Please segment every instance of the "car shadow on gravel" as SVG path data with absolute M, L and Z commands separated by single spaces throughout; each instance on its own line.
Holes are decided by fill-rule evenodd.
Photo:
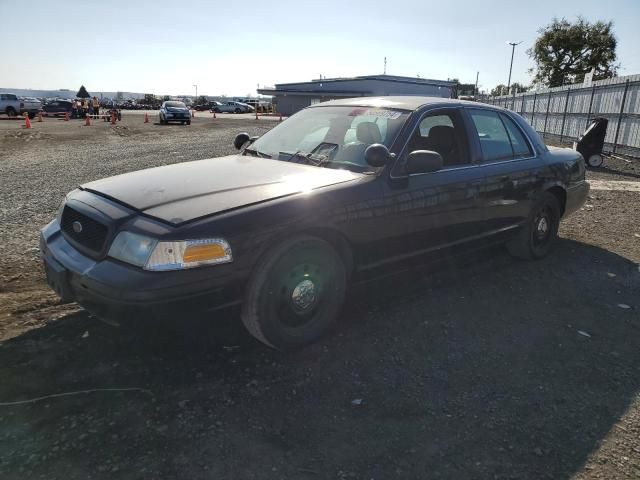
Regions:
M 0 476 L 63 476 L 67 478 L 112 478 L 114 470 L 129 478 L 275 478 L 323 478 L 566 478 L 578 471 L 638 394 L 640 321 L 637 310 L 618 307 L 638 298 L 640 284 L 635 263 L 597 247 L 562 239 L 553 255 L 541 262 L 516 262 L 499 249 L 487 250 L 360 284 L 351 290 L 339 325 L 330 337 L 302 351 L 287 355 L 267 349 L 243 332 L 236 309 L 219 312 L 215 319 L 186 317 L 144 329 L 115 328 L 80 312 L 5 342 L 0 348 L 0 402 L 93 388 L 138 387 L 149 391 L 82 394 L 25 405 L 0 407 L 0 420 L 5 442 L 0 448 Z

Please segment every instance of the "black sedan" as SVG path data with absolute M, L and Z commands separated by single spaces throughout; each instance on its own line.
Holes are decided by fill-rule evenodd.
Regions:
M 234 142 L 240 154 L 134 172 L 85 184 L 68 194 L 56 218 L 42 230 L 41 249 L 49 284 L 65 300 L 76 301 L 98 316 L 124 318 L 130 314 L 182 317 L 195 311 L 209 311 L 226 305 L 241 305 L 241 319 L 252 334 L 266 344 L 287 351 L 316 341 L 337 320 L 349 283 L 385 271 L 402 262 L 416 263 L 436 251 L 440 257 L 473 246 L 504 242 L 515 257 L 538 260 L 548 254 L 556 238 L 560 219 L 582 207 L 589 191 L 582 155 L 570 149 L 548 149 L 524 119 L 510 111 L 472 102 L 420 97 L 381 97 L 330 101 L 307 108 L 256 139 L 240 133 Z
M 190 125 L 191 121 L 191 113 L 187 106 L 183 102 L 177 101 L 164 101 L 159 111 L 159 120 L 160 124 L 167 124 L 171 122 L 181 122 L 179 123 Z
M 71 115 L 73 108 L 73 102 L 68 100 L 54 100 L 56 101 L 51 101 L 43 105 L 42 110 L 48 115 L 63 115 L 67 113 Z

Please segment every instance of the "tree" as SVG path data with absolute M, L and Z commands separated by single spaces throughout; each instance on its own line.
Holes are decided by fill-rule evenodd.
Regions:
M 171 99 L 172 98 L 168 95 L 164 95 L 162 98 L 163 101 L 170 101 Z
M 565 19 L 554 18 L 551 24 L 538 30 L 539 35 L 533 47 L 527 50 L 528 55 L 535 61 L 536 67 L 530 71 L 534 74 L 534 82 L 539 82 L 549 87 L 560 86 L 564 84 L 584 81 L 584 75 L 594 69 L 594 80 L 609 78 L 616 75 L 619 65 L 615 63 L 617 57 L 616 52 L 617 40 L 613 32 L 613 23 L 600 21 L 592 23 L 579 16 L 576 22 L 572 23 Z
M 515 82 L 510 85 L 509 90 L 507 90 L 507 86 L 503 84 L 498 85 L 492 89 L 490 95 L 493 96 L 497 96 L 511 94 L 515 91 L 515 93 L 520 93 L 525 92 L 530 88 L 517 82 Z
M 208 103 L 208 98 L 205 96 L 202 95 L 198 97 L 197 98 L 194 103 L 197 105 L 204 105 Z
M 91 95 L 88 92 L 84 86 L 82 84 L 79 90 L 76 95 L 77 98 L 90 98 Z

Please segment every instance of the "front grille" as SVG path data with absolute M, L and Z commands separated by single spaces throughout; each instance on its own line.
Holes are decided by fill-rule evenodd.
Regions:
M 100 252 L 103 248 L 107 239 L 108 231 L 107 226 L 68 206 L 64 207 L 61 220 L 61 229 L 64 234 L 80 245 L 95 252 Z M 81 228 L 77 228 L 79 224 Z

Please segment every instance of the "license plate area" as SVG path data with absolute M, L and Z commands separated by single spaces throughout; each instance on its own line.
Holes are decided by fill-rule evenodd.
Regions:
M 55 291 L 60 298 L 62 303 L 68 303 L 73 301 L 73 293 L 69 281 L 69 273 L 62 265 L 52 260 L 45 258 L 44 261 L 44 266 L 47 283 L 51 289 Z

